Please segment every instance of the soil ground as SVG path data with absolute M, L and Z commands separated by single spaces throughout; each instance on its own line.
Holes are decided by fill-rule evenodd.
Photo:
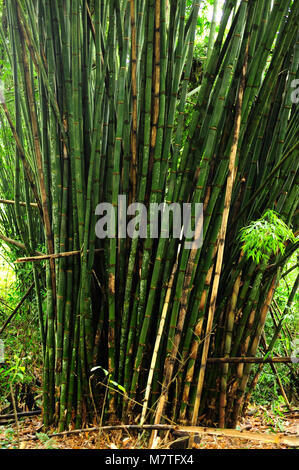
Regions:
M 17 438 L 16 423 L 0 426 L 0 449 L 14 449 L 18 448 L 25 449 L 146 449 L 147 436 L 125 431 L 113 431 L 108 433 L 90 432 L 82 432 L 78 434 L 50 437 L 51 432 L 44 433 L 40 416 L 19 420 L 19 444 Z M 237 429 L 252 432 L 267 433 L 291 436 L 299 436 L 299 411 L 288 412 L 284 410 L 275 413 L 269 408 L 260 406 L 249 409 L 248 413 L 241 421 Z M 198 443 L 194 444 L 194 448 L 201 449 L 287 449 L 288 446 L 227 437 L 203 435 Z M 170 434 L 159 439 L 155 448 L 166 449 L 173 445 L 175 437 Z

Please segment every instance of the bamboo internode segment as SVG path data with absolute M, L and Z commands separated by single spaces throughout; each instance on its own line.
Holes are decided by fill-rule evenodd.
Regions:
M 224 363 L 239 364 L 243 363 L 247 364 L 251 363 L 253 364 L 270 363 L 268 364 L 275 363 L 290 363 L 295 361 L 290 357 L 276 357 L 270 358 L 250 357 L 225 357 L 221 358 L 208 358 L 207 362 L 211 364 L 212 363 Z
M 75 251 L 58 253 L 54 254 L 50 254 L 35 256 L 34 257 L 18 258 L 15 263 L 24 263 L 29 262 L 42 261 L 50 259 L 55 259 L 67 257 L 72 256 L 79 255 L 83 253 L 80 249 Z M 103 251 L 103 249 L 95 249 L 93 252 L 98 253 Z M 89 253 L 89 250 L 87 250 L 87 253 Z

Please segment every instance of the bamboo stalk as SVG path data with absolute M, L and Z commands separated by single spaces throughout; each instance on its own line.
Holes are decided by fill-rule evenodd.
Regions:
M 29 74 L 29 66 L 25 43 L 24 39 L 25 35 L 20 19 L 20 9 L 18 4 L 17 8 L 17 12 L 19 20 L 20 32 L 22 40 L 22 56 L 26 86 L 26 92 L 28 97 L 29 109 L 30 114 L 33 138 L 38 170 L 40 187 L 43 216 L 45 228 L 47 246 L 49 254 L 54 253 L 54 243 L 49 211 L 49 207 L 45 184 L 45 177 L 43 167 L 38 125 L 38 121 L 34 103 L 34 98 L 31 80 Z M 56 309 L 56 280 L 55 267 L 54 263 L 50 260 L 50 266 L 54 303 Z
M 30 166 L 27 160 L 19 137 L 15 128 L 11 117 L 5 102 L 2 102 L 1 105 L 8 121 L 16 142 L 25 171 L 27 177 L 34 195 L 36 202 L 38 206 L 41 217 L 43 217 L 43 211 L 42 206 L 39 195 L 36 185 L 34 181 L 34 177 Z
M 245 80 L 247 68 L 249 40 L 248 42 L 242 72 L 237 102 L 233 142 L 229 162 L 229 170 L 226 189 L 223 215 L 219 237 L 219 241 L 214 278 L 212 286 L 212 290 L 207 323 L 205 335 L 206 337 L 204 342 L 201 362 L 200 373 L 198 380 L 196 396 L 192 418 L 192 425 L 196 425 L 200 403 L 206 366 L 210 341 L 210 337 L 212 329 L 218 290 L 224 251 L 224 246 L 231 200 L 233 184 L 235 176 L 235 163 L 237 152 L 240 131 L 241 121 L 242 106 L 245 87 Z
M 180 419 L 185 423 L 197 413 L 207 422 L 231 425 L 233 408 L 239 417 L 243 406 L 237 407 L 257 346 L 266 310 L 264 306 L 272 282 L 298 246 L 289 241 L 283 255 L 273 254 L 271 259 L 258 263 L 240 255 L 239 230 L 269 209 L 277 210 L 284 221 L 298 232 L 298 110 L 291 102 L 291 82 L 297 69 L 298 53 L 297 36 L 298 2 L 239 1 L 225 0 L 216 42 L 214 36 L 217 6 L 215 1 L 208 56 L 199 89 L 187 102 L 193 67 L 199 9 L 202 3 L 194 0 L 190 9 L 185 1 L 145 0 L 84 1 L 78 0 L 12 1 L 7 3 L 8 29 L 0 25 L 1 42 L 12 66 L 15 100 L 14 115 L 1 90 L 1 136 L 7 155 L 0 155 L 0 209 L 1 233 L 26 253 L 18 262 L 32 262 L 44 355 L 43 392 L 45 425 L 57 425 L 61 431 L 73 424 L 81 428 L 92 418 L 89 383 L 92 365 L 109 371 L 109 378 L 125 388 L 125 395 L 111 389 L 103 408 L 103 419 L 135 420 L 143 400 L 142 422 L 158 417 L 165 404 L 162 419 Z M 128 220 L 136 238 L 129 238 L 126 226 L 119 226 L 118 197 L 125 194 L 130 202 L 165 204 L 204 203 L 203 246 L 197 250 L 177 249 L 186 239 L 176 237 L 175 218 L 170 210 L 169 222 L 158 220 L 158 239 L 150 237 L 150 221 L 146 220 L 146 237 L 142 237 L 133 213 Z M 111 203 L 114 213 L 106 219 L 107 227 L 115 222 L 116 238 L 97 239 L 95 228 L 99 216 L 97 205 L 102 202 Z M 240 125 L 239 94 L 243 87 L 244 63 L 249 54 Z M 41 285 L 47 288 L 46 310 L 41 295 Z M 47 244 L 47 254 L 37 253 L 38 247 Z M 91 392 L 101 395 L 103 389 L 96 387 Z M 45 271 L 39 262 L 48 261 Z
M 266 316 L 268 312 L 273 296 L 276 282 L 276 275 L 272 281 L 266 298 L 262 308 L 260 317 L 259 322 L 252 341 L 250 349 L 250 353 L 254 355 L 256 353 L 257 349 L 264 326 L 266 320 Z M 233 426 L 236 426 L 240 408 L 241 408 L 243 401 L 243 396 L 248 379 L 251 366 L 250 364 L 246 364 L 242 376 L 237 394 L 237 398 L 235 404 L 233 414 Z
M 141 427 L 145 422 L 146 414 L 151 387 L 153 376 L 159 350 L 162 334 L 164 327 L 166 319 L 167 311 L 169 307 L 171 293 L 178 264 L 178 258 L 177 261 L 174 265 L 169 281 L 166 294 L 160 321 L 158 330 L 153 354 L 146 388 L 141 417 L 140 423 Z

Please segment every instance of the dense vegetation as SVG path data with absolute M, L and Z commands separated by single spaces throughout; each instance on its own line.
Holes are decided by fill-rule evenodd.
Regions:
M 149 0 L 87 0 L 11 0 L 2 2 L 1 51 L 1 127 L 0 237 L 9 260 L 24 259 L 16 265 L 15 293 L 3 300 L 14 307 L 35 283 L 18 317 L 4 330 L 9 360 L 0 370 L 3 377 L 13 377 L 13 383 L 33 382 L 41 388 L 44 422 L 64 429 L 74 422 L 77 427 L 96 419 L 131 421 L 136 415 L 141 422 L 165 420 L 235 427 L 249 399 L 260 400 L 271 381 L 270 399 L 274 398 L 273 377 L 278 378 L 279 395 L 287 388 L 289 398 L 299 378 L 293 365 L 242 363 L 244 357 L 290 356 L 294 348 L 298 278 L 298 139 L 299 115 L 292 82 L 298 75 L 298 36 L 299 2 L 287 0 L 224 1 L 220 21 L 220 2 Z M 176 238 L 172 225 L 168 238 L 162 236 L 166 228 L 161 217 L 159 239 L 139 236 L 141 219 L 128 218 L 135 231 L 135 237 L 98 239 L 95 232 L 97 204 L 108 201 L 117 209 L 119 195 L 126 195 L 129 203 L 203 203 L 203 246 L 187 249 L 185 243 L 191 237 Z M 208 3 L 215 6 L 211 24 L 206 17 Z M 1 383 L 1 396 L 10 397 L 5 381 Z M 236 363 L 222 362 L 219 358 L 239 358 Z M 147 219 L 146 235 L 150 234 L 150 223 Z M 43 377 L 38 376 L 43 363 Z

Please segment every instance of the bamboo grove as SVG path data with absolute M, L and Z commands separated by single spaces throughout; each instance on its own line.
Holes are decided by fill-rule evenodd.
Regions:
M 244 255 L 240 241 L 240 229 L 274 209 L 295 234 L 298 229 L 298 107 L 293 101 L 292 81 L 298 77 L 299 44 L 298 39 L 299 1 L 225 0 L 217 34 L 213 24 L 201 83 L 196 95 L 190 121 L 186 112 L 198 17 L 205 2 L 174 0 L 13 0 L 5 2 L 6 25 L 2 21 L 1 40 L 13 70 L 14 99 L 7 100 L 1 92 L 1 127 L 14 138 L 15 149 L 6 148 L 10 156 L 2 173 L 3 194 L 16 202 L 5 207 L 15 228 L 6 230 L 32 268 L 40 320 L 41 344 L 44 364 L 43 387 L 43 413 L 45 425 L 55 424 L 62 430 L 72 425 L 80 426 L 102 416 L 107 421 L 170 422 L 234 427 L 256 380 L 251 377 L 252 363 L 211 363 L 211 358 L 256 357 L 270 303 L 285 263 L 298 247 L 298 241 L 286 242 L 285 253 L 276 252 L 258 262 Z M 174 237 L 171 230 L 168 238 L 96 238 L 96 206 L 101 202 L 109 202 L 117 209 L 119 195 L 126 195 L 129 202 L 154 203 L 204 203 L 203 244 L 199 249 L 184 249 L 184 241 Z M 46 285 L 46 304 L 42 298 L 42 286 Z M 45 250 L 47 258 L 35 258 Z

